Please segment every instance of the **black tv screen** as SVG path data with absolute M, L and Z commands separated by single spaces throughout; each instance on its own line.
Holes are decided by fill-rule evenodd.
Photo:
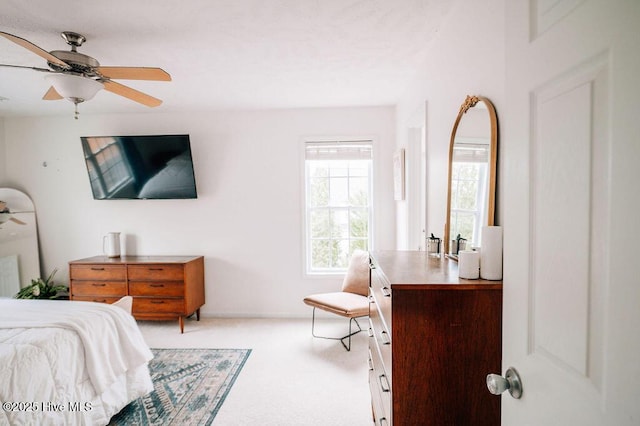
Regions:
M 189 135 L 148 135 L 144 136 L 81 136 L 83 150 L 94 199 L 190 199 L 197 198 L 196 185 L 190 146 Z

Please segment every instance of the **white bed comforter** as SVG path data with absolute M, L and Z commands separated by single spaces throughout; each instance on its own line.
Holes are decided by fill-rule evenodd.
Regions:
M 153 357 L 141 334 L 133 317 L 120 308 L 91 302 L 0 299 L 0 424 L 20 425 L 107 424 L 110 418 L 131 401 L 150 392 L 153 388 L 147 366 L 148 361 Z

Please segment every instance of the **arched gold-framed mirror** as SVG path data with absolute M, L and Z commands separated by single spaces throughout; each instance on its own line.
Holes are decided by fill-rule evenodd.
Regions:
M 451 258 L 457 259 L 459 237 L 463 239 L 468 247 L 481 247 L 483 226 L 494 225 L 495 213 L 496 173 L 498 146 L 498 123 L 495 108 L 489 99 L 481 96 L 467 96 L 460 109 L 452 130 L 449 151 L 448 185 L 446 222 L 444 237 L 444 253 Z
M 40 278 L 40 266 L 36 218 L 34 204 L 27 194 L 15 189 L 2 187 L 0 193 L 0 297 L 12 297 L 22 288 L 32 284 L 30 280 Z

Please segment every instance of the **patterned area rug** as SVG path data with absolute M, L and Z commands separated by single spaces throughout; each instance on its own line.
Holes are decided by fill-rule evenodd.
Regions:
M 111 419 L 110 425 L 134 425 L 138 426 L 157 425 L 207 425 L 211 424 L 251 352 L 251 349 L 152 349 L 155 358 L 148 363 L 155 390 L 149 394 L 131 403 Z

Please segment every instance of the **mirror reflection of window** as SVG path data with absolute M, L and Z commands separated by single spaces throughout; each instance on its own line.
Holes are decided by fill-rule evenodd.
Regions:
M 83 145 L 85 149 L 85 156 L 89 173 L 91 185 L 99 196 L 99 199 L 114 193 L 132 181 L 133 177 L 128 163 L 117 138 L 91 138 L 87 138 L 87 143 Z
M 456 139 L 452 162 L 450 235 L 453 240 L 459 235 L 467 241 L 472 246 L 479 246 L 481 242 L 481 224 L 486 223 L 486 206 L 487 198 L 486 189 L 488 185 L 488 166 L 489 148 L 488 141 L 480 140 L 476 141 Z

